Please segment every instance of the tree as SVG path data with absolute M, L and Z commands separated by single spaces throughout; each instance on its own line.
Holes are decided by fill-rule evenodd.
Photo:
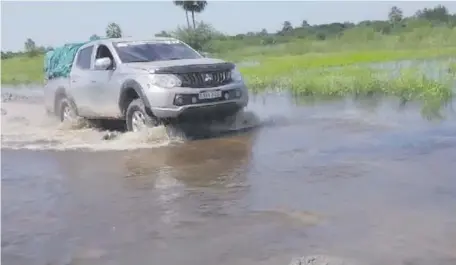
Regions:
M 100 37 L 96 34 L 92 34 L 89 39 L 91 41 L 100 39 Z
M 308 24 L 307 20 L 303 20 L 301 26 L 303 28 L 305 28 L 310 27 L 309 22 Z
M 451 15 L 449 14 L 448 10 L 445 6 L 439 5 L 431 9 L 425 8 L 416 12 L 415 16 L 419 18 L 428 20 L 429 21 L 444 22 L 448 22 L 448 19 L 449 21 Z
M 106 37 L 111 38 L 120 38 L 122 37 L 122 33 L 121 29 L 119 25 L 115 23 L 109 23 L 106 29 Z
M 399 8 L 397 6 L 393 6 L 390 11 L 388 15 L 389 20 L 391 24 L 396 24 L 402 21 L 403 17 L 403 11 Z
M 9 51 L 7 52 L 5 52 L 1 51 L 1 57 L 2 61 L 4 59 L 8 59 L 13 57 L 14 55 L 13 53 Z
M 214 29 L 211 25 L 201 22 L 197 24 L 195 29 L 182 28 L 178 27 L 177 30 L 171 33 L 173 37 L 182 41 L 188 44 L 193 48 L 199 51 L 204 51 L 202 50 L 208 51 L 209 47 L 210 41 L 214 39 L 220 39 L 224 35 Z
M 155 34 L 156 37 L 172 37 L 170 36 L 172 35 L 167 32 L 163 30 L 159 33 Z
M 282 32 L 289 32 L 293 30 L 293 28 L 291 22 L 287 21 L 286 21 L 283 23 Z
M 188 18 L 188 12 L 191 12 L 192 16 L 193 25 L 193 29 L 196 29 L 195 13 L 199 13 L 203 12 L 207 5 L 207 1 L 174 1 L 174 5 L 182 7 L 185 11 L 187 16 L 187 23 L 189 28 L 190 28 L 190 24 Z
M 35 42 L 30 38 L 27 38 L 27 39 L 24 45 L 25 49 L 25 52 L 31 57 L 35 56 L 39 53 L 38 52 Z
M 175 5 L 183 8 L 185 12 L 186 16 L 186 19 L 188 28 L 192 27 L 190 25 L 188 14 L 188 10 L 184 7 L 184 3 L 187 1 L 173 1 Z
M 259 34 L 261 36 L 267 36 L 268 34 L 267 30 L 264 28 L 263 28 Z

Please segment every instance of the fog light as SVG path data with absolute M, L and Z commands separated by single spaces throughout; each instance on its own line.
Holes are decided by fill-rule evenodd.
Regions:
M 181 96 L 177 96 L 175 100 L 177 105 L 182 105 L 184 102 L 183 98 Z
M 241 92 L 238 90 L 237 89 L 235 93 L 236 97 L 240 97 L 241 96 Z
M 192 99 L 191 100 L 194 105 L 197 101 L 197 98 L 196 97 L 192 97 Z
M 227 101 L 229 98 L 229 93 L 228 92 L 224 94 L 224 97 Z

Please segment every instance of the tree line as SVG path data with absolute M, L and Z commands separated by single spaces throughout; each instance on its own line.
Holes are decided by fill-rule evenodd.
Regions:
M 162 31 L 156 34 L 157 37 L 174 37 L 186 42 L 197 50 L 213 52 L 220 52 L 221 47 L 213 44 L 216 42 L 221 42 L 229 40 L 235 41 L 239 41 L 248 45 L 268 45 L 292 41 L 298 39 L 306 39 L 320 41 L 340 37 L 349 30 L 367 30 L 385 35 L 398 34 L 422 27 L 447 27 L 452 28 L 456 27 L 456 14 L 451 14 L 446 7 L 442 5 L 438 5 L 433 8 L 426 8 L 419 10 L 413 15 L 409 17 L 404 17 L 402 10 L 395 5 L 391 8 L 385 20 L 368 20 L 357 23 L 347 22 L 339 22 L 324 24 L 310 25 L 305 19 L 299 25 L 295 26 L 289 21 L 284 21 L 278 31 L 271 33 L 264 29 L 258 32 L 250 32 L 234 35 L 223 34 L 215 29 L 208 23 L 196 21 L 195 15 L 204 11 L 208 5 L 207 1 L 173 1 L 173 4 L 185 12 L 187 27 L 178 27 L 173 32 Z M 36 56 L 52 49 L 52 47 L 47 47 L 37 46 L 33 40 L 28 38 L 24 44 L 24 51 L 14 53 L 12 52 L 1 52 L 1 58 L 5 59 L 17 56 Z M 105 33 L 105 37 L 112 38 L 119 38 L 123 36 L 121 28 L 117 23 L 109 23 L 106 28 Z M 89 39 L 92 40 L 102 38 L 94 33 Z M 188 15 L 191 14 L 191 21 Z

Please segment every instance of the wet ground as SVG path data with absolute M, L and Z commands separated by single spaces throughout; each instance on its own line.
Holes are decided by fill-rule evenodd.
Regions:
M 217 138 L 197 140 L 168 139 L 161 127 L 143 135 L 123 134 L 111 140 L 101 140 L 106 133 L 92 128 L 71 128 L 57 125 L 55 120 L 45 116 L 39 97 L 39 90 L 32 90 L 35 96 L 13 97 L 2 103 L 2 264 L 22 264 L 196 264 L 288 264 L 295 256 L 324 255 L 355 262 L 346 264 L 398 264 L 405 265 L 456 264 L 456 115 L 449 109 L 443 121 L 422 119 L 418 105 L 400 106 L 395 100 L 340 101 L 298 106 L 287 95 L 264 95 L 253 98 L 248 111 L 244 117 L 250 130 Z M 23 95 L 31 95 L 30 91 L 24 89 Z

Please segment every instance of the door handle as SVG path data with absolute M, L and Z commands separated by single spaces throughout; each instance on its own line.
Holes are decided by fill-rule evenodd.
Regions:
M 96 81 L 95 80 L 91 80 L 91 83 L 96 83 Z

